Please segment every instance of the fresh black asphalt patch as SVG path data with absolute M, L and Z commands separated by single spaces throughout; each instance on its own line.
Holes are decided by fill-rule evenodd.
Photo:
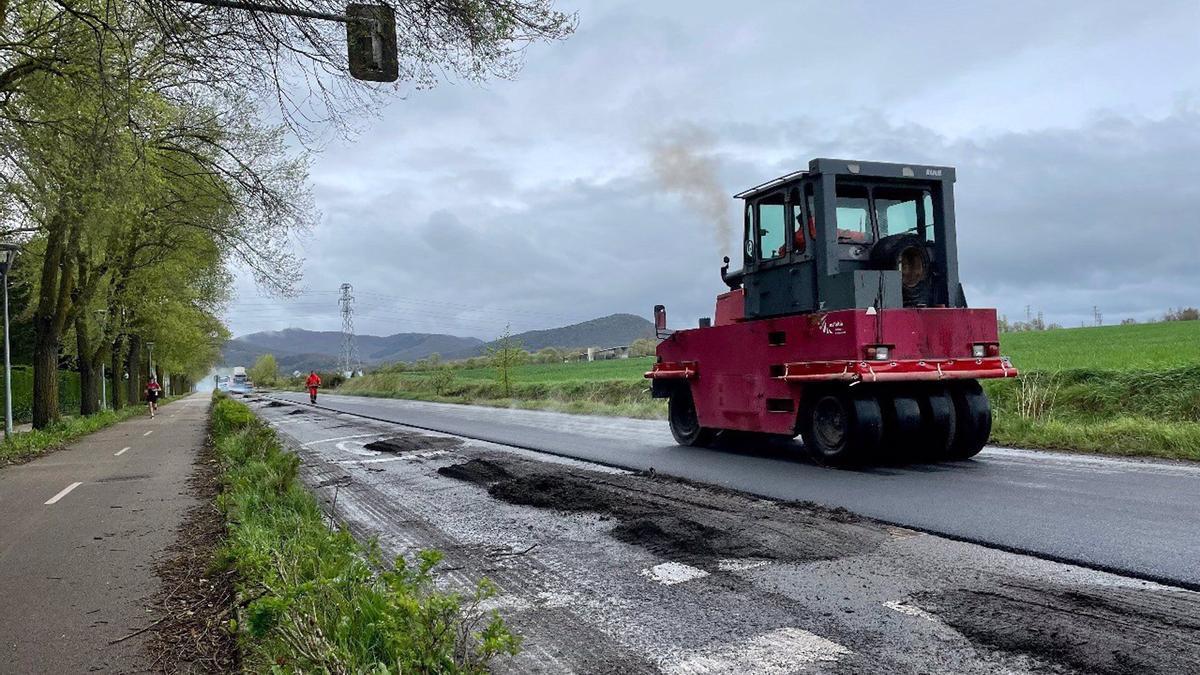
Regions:
M 1027 584 L 999 583 L 984 589 L 960 589 L 919 594 L 913 599 L 974 642 L 1002 650 L 1025 654 L 1069 666 L 1081 672 L 1114 675 L 1194 673 L 1200 669 L 1200 602 L 1195 594 L 1182 591 L 1096 587 L 1087 591 L 1050 586 L 1032 587 Z
M 796 562 L 834 559 L 872 551 L 890 536 L 882 524 L 847 517 L 816 506 L 766 502 L 735 493 L 711 490 L 676 479 L 660 479 L 632 474 L 601 473 L 556 464 L 496 458 L 476 459 L 439 469 L 440 474 L 483 485 L 493 497 L 509 503 L 567 512 L 592 512 L 617 521 L 610 533 L 617 539 L 675 559 L 706 563 L 718 558 L 747 558 Z
M 284 403 L 277 401 L 271 400 L 273 401 L 268 402 L 264 407 L 272 408 L 277 407 L 288 407 L 289 404 Z
M 394 453 L 400 453 L 449 449 L 463 446 L 462 439 L 451 437 L 436 437 L 413 433 L 403 433 L 363 445 L 365 450 Z

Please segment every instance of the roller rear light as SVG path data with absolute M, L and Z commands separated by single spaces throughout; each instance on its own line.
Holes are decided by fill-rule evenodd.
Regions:
M 972 356 L 976 358 L 995 357 L 1000 355 L 1000 347 L 998 342 L 989 342 L 985 343 L 972 343 Z
M 864 352 L 866 360 L 885 361 L 890 359 L 892 354 L 892 345 L 869 345 L 865 347 Z

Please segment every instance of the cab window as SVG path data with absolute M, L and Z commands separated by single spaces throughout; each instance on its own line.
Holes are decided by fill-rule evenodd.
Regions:
M 753 225 L 754 221 L 754 207 L 747 202 L 745 214 L 745 226 L 744 230 L 745 234 L 744 245 L 744 263 L 749 264 L 754 260 L 756 247 Z
M 757 205 L 758 212 L 757 223 L 759 242 L 760 259 L 767 260 L 781 257 L 786 254 L 786 221 L 785 208 L 781 196 L 776 198 L 769 197 Z
M 854 185 L 844 185 L 839 184 L 836 188 L 836 205 L 837 237 L 838 243 L 869 243 L 873 241 L 868 192 L 866 187 Z
M 927 242 L 935 242 L 935 222 L 933 204 L 930 193 L 925 192 L 923 196 L 923 213 L 924 237 Z
M 917 190 L 889 188 L 875 188 L 874 194 L 875 213 L 880 237 L 901 234 L 920 234 L 920 208 L 925 192 Z
M 793 189 L 790 193 L 789 206 L 792 223 L 793 238 L 793 250 L 799 254 L 803 254 L 806 250 L 807 246 L 806 229 L 806 218 L 803 207 L 799 190 Z

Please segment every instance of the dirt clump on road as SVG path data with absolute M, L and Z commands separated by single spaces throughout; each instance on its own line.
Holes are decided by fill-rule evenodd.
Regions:
M 289 415 L 301 415 L 306 414 L 307 411 L 306 411 L 302 409 L 295 409 L 287 413 Z
M 486 486 L 490 495 L 505 502 L 567 512 L 592 512 L 617 521 L 611 532 L 615 538 L 672 558 L 703 562 L 718 558 L 751 558 L 798 562 L 831 559 L 871 551 L 889 537 L 884 526 L 869 520 L 850 520 L 836 512 L 833 517 L 819 507 L 781 506 L 744 494 L 722 489 L 710 490 L 705 486 L 674 478 L 658 478 L 646 475 L 604 473 L 549 463 L 495 457 L 470 461 L 439 469 L 440 474 Z
M 375 441 L 364 445 L 364 449 L 381 452 L 400 453 L 449 449 L 463 445 L 463 441 L 459 438 L 430 436 L 414 433 L 402 433 L 388 438 Z
M 1066 665 L 1082 672 L 1121 675 L 1195 672 L 1200 666 L 1200 594 L 1184 591 L 1097 586 L 1089 589 L 1031 586 L 1026 583 L 999 583 L 984 589 L 958 589 L 918 594 L 913 599 L 974 642 L 1005 651 L 1024 654 Z
M 277 401 L 272 400 L 267 403 L 264 407 L 268 408 L 287 407 L 289 404 L 284 403 Z
M 486 486 L 501 480 L 513 477 L 505 468 L 496 462 L 483 459 L 471 459 L 469 461 L 439 468 L 438 473 L 445 476 Z

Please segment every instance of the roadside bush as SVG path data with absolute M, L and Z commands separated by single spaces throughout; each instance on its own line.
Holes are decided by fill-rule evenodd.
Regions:
M 318 504 L 298 480 L 299 458 L 283 450 L 272 430 L 252 415 L 247 407 L 219 394 L 212 415 L 213 434 L 223 473 L 223 490 L 217 501 L 228 521 L 228 535 L 217 565 L 238 571 L 238 589 L 246 608 L 237 629 L 245 666 L 249 671 L 353 673 L 484 673 L 496 655 L 517 653 L 519 642 L 495 612 L 481 612 L 480 604 L 495 593 L 495 587 L 484 579 L 467 595 L 436 590 L 433 570 L 442 558 L 437 551 L 423 551 L 411 562 L 400 557 L 386 567 L 374 542 L 361 546 L 345 529 L 331 531 Z

